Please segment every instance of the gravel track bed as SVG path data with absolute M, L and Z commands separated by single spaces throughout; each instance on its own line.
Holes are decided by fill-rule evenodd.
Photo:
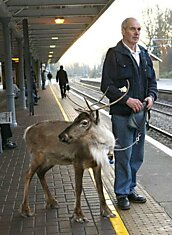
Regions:
M 155 112 L 152 109 L 151 114 L 150 124 L 163 130 L 167 132 L 172 134 L 172 117 L 171 117 L 167 115 Z M 172 149 L 172 139 L 165 136 L 154 130 L 151 129 L 147 131 L 147 135 L 148 135 L 153 138 L 159 142 Z M 100 93 L 98 94 L 97 95 L 95 90 L 94 92 L 89 89 L 86 92 L 86 87 L 81 87 L 78 85 L 76 86 L 75 86 L 78 90 L 82 90 L 83 92 L 88 94 L 99 99 L 100 97 Z M 161 106 L 160 109 L 162 111 L 171 113 L 172 111 L 171 109 Z M 158 99 L 158 102 L 160 102 L 164 104 L 168 104 L 172 105 L 172 102 L 167 101 Z M 154 107 L 158 108 L 158 105 L 154 104 Z

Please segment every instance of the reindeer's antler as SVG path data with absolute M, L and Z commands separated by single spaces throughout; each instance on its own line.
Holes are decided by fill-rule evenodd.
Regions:
M 85 96 L 84 95 L 84 99 L 86 103 L 88 108 L 89 108 L 90 111 L 94 111 L 89 104 Z
M 105 92 L 104 94 L 103 92 L 103 94 L 99 101 L 96 102 L 90 105 L 89 104 L 87 100 L 86 101 L 86 97 L 84 97 L 86 103 L 88 108 L 89 108 L 90 111 L 94 111 L 91 109 L 91 107 L 96 105 L 96 104 L 100 103 L 101 99 L 102 101 L 105 96 L 109 88 L 110 87 L 108 87 Z M 83 110 L 77 109 L 75 110 L 82 111 L 86 109 L 86 108 L 78 104 L 73 100 L 69 97 L 70 96 L 66 94 L 67 98 L 76 105 L 82 109 Z
M 67 98 L 72 102 L 83 110 L 86 109 L 84 107 L 78 104 L 69 97 L 70 96 L 66 94 Z M 78 109 L 78 111 L 79 111 L 79 110 Z M 81 110 L 80 109 L 80 111 L 81 111 Z
M 107 92 L 109 88 L 109 85 L 106 90 L 103 94 L 99 101 L 96 102 L 90 105 L 91 107 L 97 105 L 95 104 L 99 104 L 102 99 L 103 101 L 103 99 L 106 95 Z
M 93 111 L 97 111 L 101 109 L 103 109 L 107 107 L 111 107 L 109 106 L 113 105 L 118 102 L 128 93 L 130 86 L 130 84 L 128 80 L 127 81 L 127 91 L 119 98 L 111 103 L 107 104 L 104 105 L 98 108 L 93 110 Z
M 103 96 L 100 99 L 100 100 L 96 102 L 91 105 L 90 106 L 85 96 L 84 99 L 86 103 L 89 110 L 90 111 L 97 111 L 101 109 L 103 109 L 107 107 L 109 107 L 114 104 L 118 102 L 128 93 L 130 86 L 130 84 L 128 80 L 127 81 L 127 90 L 121 97 L 109 104 L 105 104 L 102 106 L 96 109 L 92 109 L 91 107 L 96 105 L 96 104 L 100 103 L 100 102 L 105 96 L 109 88 L 109 86 L 106 90 L 104 94 L 103 92 Z M 77 111 L 82 111 L 86 110 L 86 108 L 78 104 L 74 101 L 67 95 L 68 98 L 76 105 L 82 109 L 80 110 Z

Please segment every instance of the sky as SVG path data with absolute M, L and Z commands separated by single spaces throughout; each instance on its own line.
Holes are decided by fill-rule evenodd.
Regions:
M 144 21 L 143 18 L 143 11 L 147 8 L 153 8 L 158 4 L 161 10 L 163 8 L 168 8 L 172 9 L 172 1 L 168 0 L 115 0 L 112 4 L 106 11 L 88 31 L 71 47 L 69 49 L 62 57 L 59 62 L 64 65 L 69 65 L 75 63 L 83 64 L 87 64 L 91 67 L 100 63 L 102 57 L 107 51 L 109 47 L 115 46 L 117 42 L 121 39 L 121 23 L 124 19 L 128 17 L 132 17 L 137 18 L 142 25 Z M 144 41 L 146 37 L 142 31 L 140 39 Z

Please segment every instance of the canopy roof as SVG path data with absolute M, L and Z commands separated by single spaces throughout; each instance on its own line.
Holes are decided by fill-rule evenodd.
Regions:
M 17 58 L 18 54 L 18 46 L 16 38 L 23 38 L 23 20 L 27 19 L 28 23 L 29 39 L 30 51 L 32 55 L 35 59 L 39 59 L 43 63 L 47 63 L 49 56 L 50 50 L 52 54 L 51 63 L 57 62 L 61 57 L 75 41 L 81 37 L 88 29 L 100 16 L 111 4 L 115 0 L 0 0 L 0 20 L 5 19 L 10 18 L 10 27 L 12 30 L 12 56 Z M 1 23 L 0 25 L 0 60 L 3 60 L 5 51 L 4 53 L 3 34 L 3 28 Z M 60 17 L 64 18 L 64 24 L 55 24 L 55 18 Z M 56 48 L 50 48 L 50 45 L 54 45 Z M 52 39 L 52 37 L 56 37 L 59 39 Z

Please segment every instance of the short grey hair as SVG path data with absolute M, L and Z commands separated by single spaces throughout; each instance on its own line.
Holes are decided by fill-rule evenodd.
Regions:
M 138 20 L 132 17 L 128 17 L 130 18 L 127 18 L 123 21 L 121 25 L 121 29 L 125 29 L 128 23 L 128 21 L 132 20 L 136 20 L 136 21 Z

